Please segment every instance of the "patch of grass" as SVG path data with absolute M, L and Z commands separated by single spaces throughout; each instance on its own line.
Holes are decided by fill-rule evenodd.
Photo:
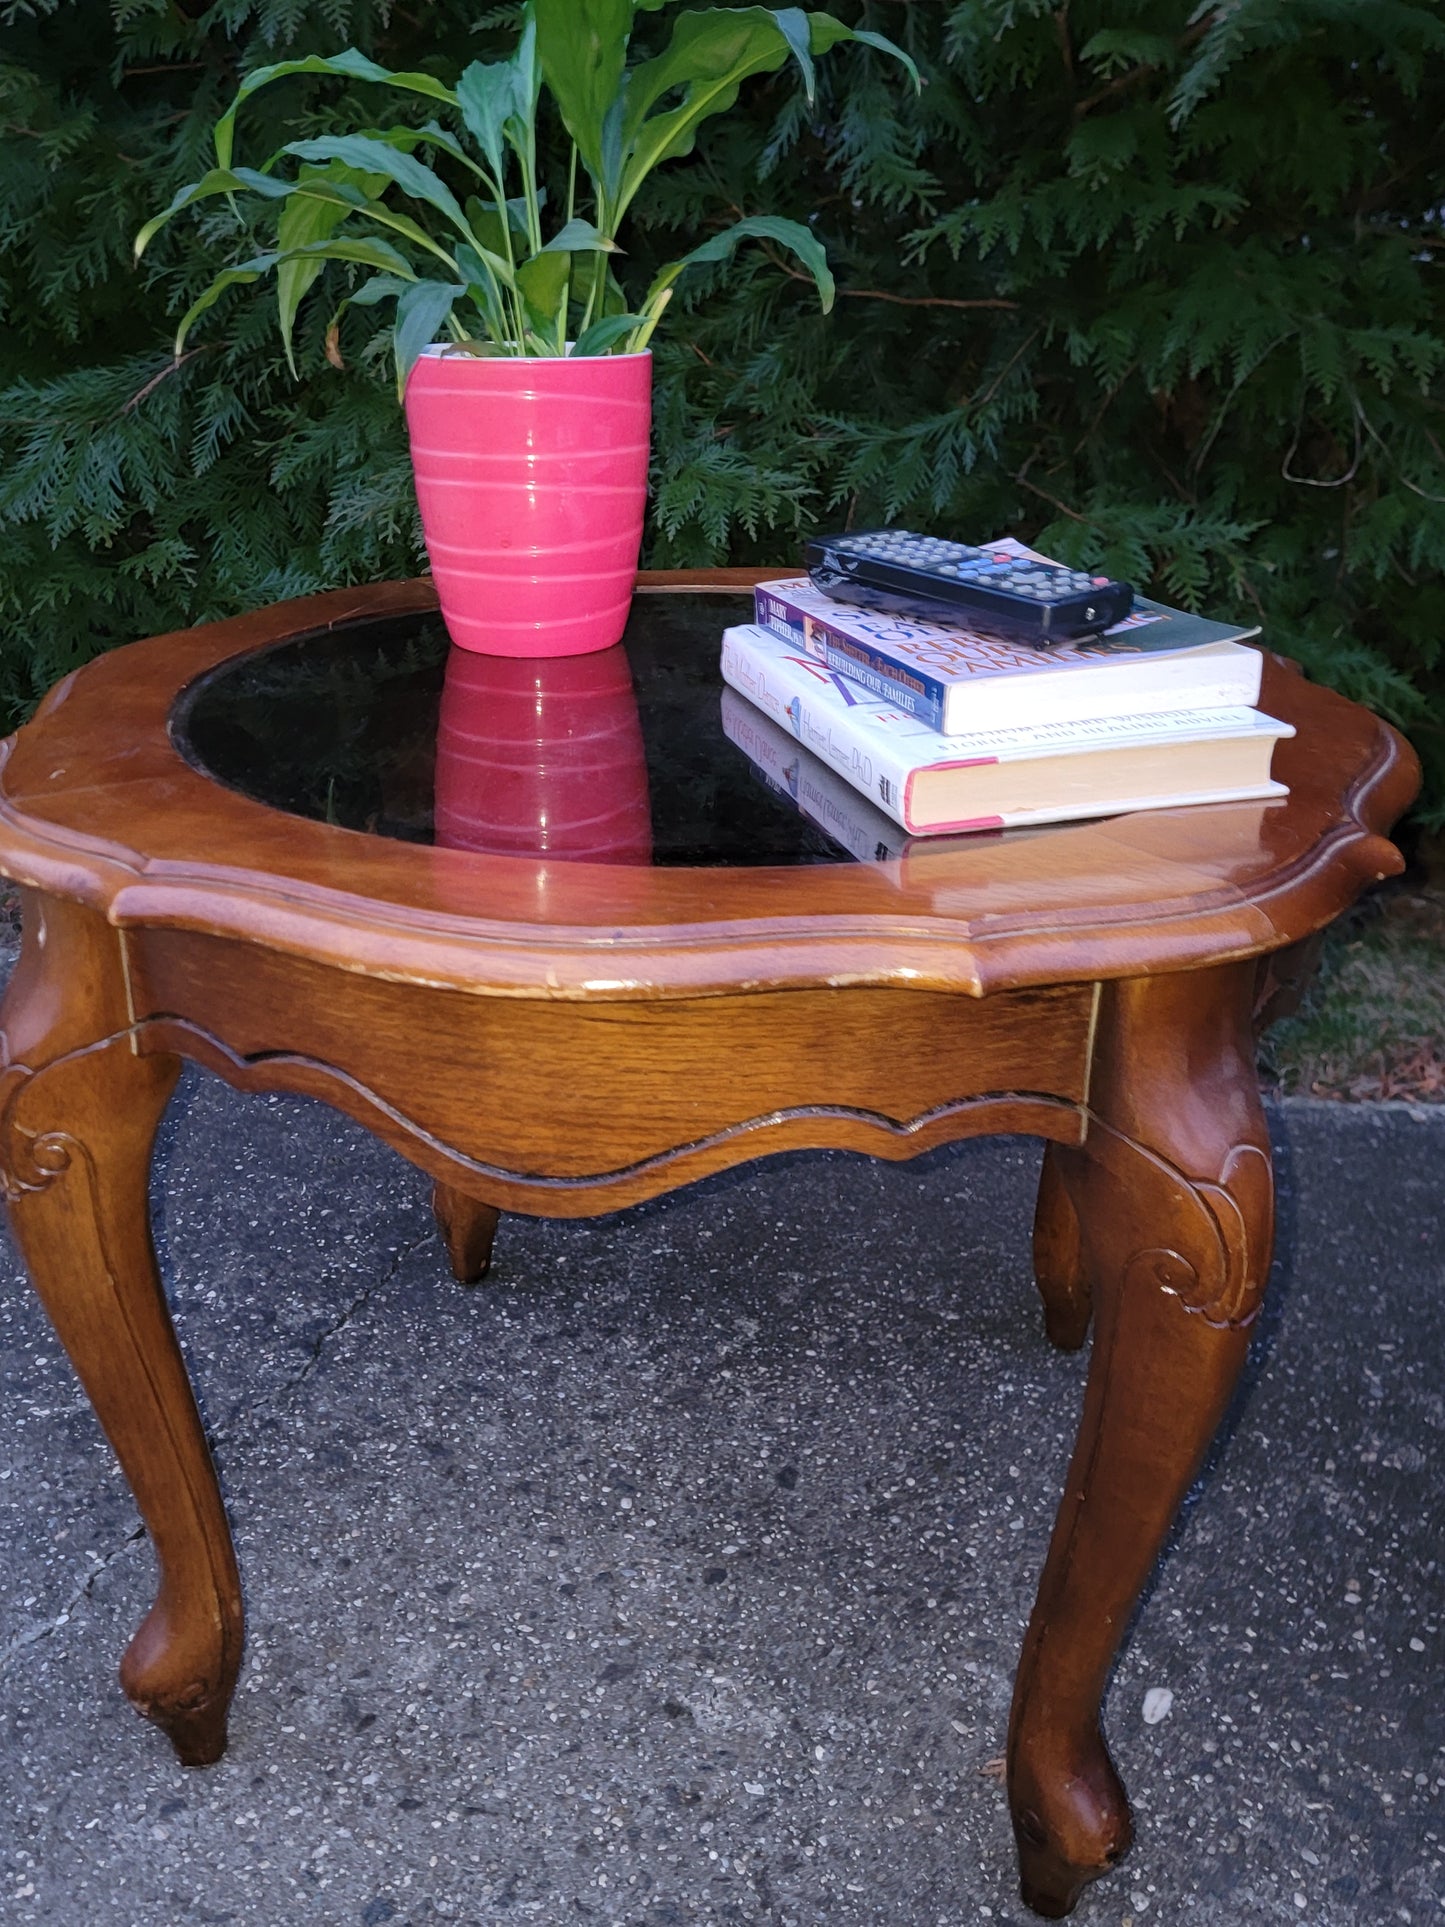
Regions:
M 1319 972 L 1298 1011 L 1272 1028 L 1262 1044 L 1261 1061 L 1266 1074 L 1282 1091 L 1353 1100 L 1392 1098 L 1445 1104 L 1445 887 L 1431 885 L 1378 892 L 1338 921 L 1327 935 Z

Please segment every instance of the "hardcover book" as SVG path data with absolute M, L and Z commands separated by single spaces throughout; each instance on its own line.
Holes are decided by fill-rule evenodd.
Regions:
M 901 861 L 915 855 L 935 856 L 968 842 L 1005 837 L 1013 844 L 1047 832 L 1047 826 L 971 831 L 955 835 L 910 835 L 880 809 L 732 687 L 725 685 L 721 693 L 721 720 L 725 735 L 747 758 L 756 781 L 814 823 L 855 860 L 878 863 Z
M 754 624 L 725 630 L 721 670 L 726 681 L 912 835 L 1067 820 L 1144 809 L 1285 795 L 1285 787 L 1269 777 L 1274 742 L 1294 733 L 1291 726 L 1248 708 L 1176 711 L 944 736 L 894 707 L 876 701 L 860 684 Z
M 1249 707 L 1258 697 L 1263 657 L 1245 641 L 1259 631 L 1220 624 L 1137 596 L 1130 616 L 1095 640 L 1043 648 L 954 624 L 903 618 L 835 602 L 801 576 L 759 585 L 755 591 L 756 622 L 862 685 L 875 697 L 943 734 L 1185 710 Z M 1021 544 L 1007 540 L 989 546 L 1000 554 L 1035 555 Z

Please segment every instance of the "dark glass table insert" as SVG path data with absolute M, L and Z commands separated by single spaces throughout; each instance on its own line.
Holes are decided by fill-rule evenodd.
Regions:
M 183 691 L 172 714 L 171 733 L 183 755 L 217 780 L 272 807 L 367 833 L 510 854 L 689 866 L 814 864 L 853 860 L 848 851 L 776 793 L 722 730 L 719 660 L 722 628 L 751 618 L 751 595 L 640 593 L 622 644 L 595 656 L 526 661 L 478 656 L 452 648 L 435 614 L 357 620 L 314 631 L 222 665 Z

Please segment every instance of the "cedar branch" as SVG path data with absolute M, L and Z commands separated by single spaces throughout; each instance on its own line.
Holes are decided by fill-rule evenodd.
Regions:
M 129 413 L 148 397 L 165 380 L 193 357 L 206 351 L 204 346 L 198 346 L 171 360 L 125 402 L 119 412 L 123 415 Z
M 875 300 L 902 306 L 964 310 L 990 309 L 1017 311 L 1020 303 L 1003 298 L 986 298 L 968 299 L 928 296 L 909 296 L 882 290 L 845 288 L 836 289 L 838 297 Z M 812 277 L 765 250 L 774 264 L 789 278 L 812 285 Z

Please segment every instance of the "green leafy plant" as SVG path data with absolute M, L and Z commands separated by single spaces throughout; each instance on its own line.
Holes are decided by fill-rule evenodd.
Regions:
M 797 8 L 714 8 L 680 15 L 662 52 L 628 67 L 627 54 L 637 11 L 657 11 L 666 0 L 526 0 L 516 49 L 506 60 L 471 63 L 452 87 L 426 72 L 393 72 L 356 51 L 283 60 L 250 72 L 215 127 L 216 167 L 181 189 L 135 238 L 136 256 L 176 213 L 214 197 L 254 196 L 277 207 L 276 245 L 220 272 L 186 311 L 175 338 L 178 358 L 192 325 L 231 287 L 275 275 L 282 338 L 294 374 L 294 325 L 301 302 L 330 261 L 377 271 L 347 295 L 327 335 L 333 353 L 340 313 L 347 306 L 395 302 L 394 348 L 399 392 L 417 358 L 444 328 L 459 350 L 505 355 L 586 356 L 645 349 L 682 273 L 695 266 L 724 263 L 745 239 L 767 240 L 794 256 L 813 279 L 826 312 L 835 296 L 825 250 L 806 225 L 771 214 L 740 219 L 658 270 L 636 308 L 630 306 L 613 266 L 620 224 L 653 169 L 693 151 L 701 124 L 734 105 L 744 80 L 796 62 L 811 102 L 817 56 L 842 41 L 859 41 L 894 56 L 919 81 L 912 59 L 877 33 Z M 450 119 L 289 141 L 259 169 L 235 165 L 236 116 L 246 100 L 271 82 L 296 75 L 326 75 L 386 85 L 436 104 Z M 544 240 L 545 191 L 538 178 L 538 116 L 545 86 L 570 139 L 565 216 Z M 415 212 L 389 204 L 396 189 Z M 283 160 L 300 163 L 293 175 L 278 172 Z
M 639 295 L 663 266 L 743 214 L 805 214 L 837 277 L 836 309 L 823 318 L 806 268 L 765 240 L 683 275 L 654 340 L 654 425 L 646 565 L 793 564 L 807 532 L 889 520 L 946 534 L 1013 534 L 1060 558 L 1113 570 L 1166 600 L 1263 627 L 1267 643 L 1402 726 L 1427 766 L 1417 829 L 1445 835 L 1445 26 L 1439 0 L 1127 0 L 803 1 L 898 40 L 928 77 L 921 95 L 867 45 L 842 45 L 818 59 L 811 106 L 791 58 L 700 127 L 694 151 L 652 171 L 626 212 L 613 269 Z M 389 312 L 349 308 L 338 331 L 344 372 L 324 361 L 325 326 L 346 288 L 317 287 L 299 306 L 293 380 L 263 285 L 235 290 L 172 359 L 174 321 L 222 267 L 270 246 L 276 203 L 245 194 L 205 202 L 169 224 L 134 271 L 130 238 L 149 216 L 214 162 L 213 131 L 245 76 L 268 64 L 354 46 L 388 70 L 454 77 L 516 46 L 516 0 L 224 0 L 0 0 L 0 730 L 17 724 L 53 682 L 104 647 L 321 589 L 415 574 L 423 553 L 404 427 L 391 390 Z M 296 138 L 441 117 L 443 104 L 361 80 L 305 74 L 263 88 L 242 107 L 239 154 L 254 162 Z M 538 174 L 564 212 L 571 139 L 546 100 L 538 124 Z M 634 66 L 668 44 L 671 12 L 638 12 L 627 59 Z

